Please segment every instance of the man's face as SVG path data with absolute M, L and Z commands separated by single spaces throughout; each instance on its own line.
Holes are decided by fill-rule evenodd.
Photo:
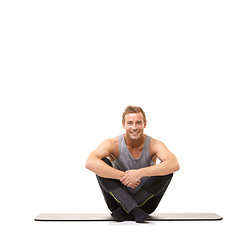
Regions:
M 141 138 L 143 135 L 144 128 L 146 127 L 146 121 L 144 124 L 144 121 L 142 113 L 130 113 L 125 116 L 125 122 L 121 123 L 123 124 L 123 127 L 126 131 L 127 138 L 128 137 L 133 140 L 137 140 Z

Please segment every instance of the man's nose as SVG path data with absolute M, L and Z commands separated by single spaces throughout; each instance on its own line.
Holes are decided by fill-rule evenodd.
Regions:
M 136 124 L 134 123 L 133 122 L 132 129 L 136 129 Z

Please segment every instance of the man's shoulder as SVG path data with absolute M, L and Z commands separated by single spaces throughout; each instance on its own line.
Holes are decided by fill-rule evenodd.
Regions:
M 116 159 L 118 155 L 119 151 L 119 142 L 118 138 L 119 140 L 118 135 L 117 137 L 106 139 L 105 142 L 107 145 L 108 150 L 109 148 L 110 154 L 108 157 L 110 158 L 111 162 L 112 161 Z
M 104 147 L 106 147 L 112 152 L 116 152 L 114 151 L 118 150 L 119 143 L 118 136 L 117 137 L 111 138 L 109 138 L 103 141 L 103 143 L 102 143 Z
M 119 142 L 119 136 L 116 137 L 112 138 L 111 137 L 111 141 L 114 145 L 115 144 Z
M 119 140 L 118 141 L 119 137 L 118 136 L 113 138 L 109 138 L 103 141 L 105 142 L 105 143 L 113 145 L 118 144 Z
M 156 139 L 151 137 L 150 144 L 153 145 L 159 144 L 163 144 L 164 143 L 160 140 L 158 140 Z
M 154 154 L 152 155 L 156 154 L 159 148 L 165 146 L 165 144 L 160 140 L 156 140 L 158 139 L 151 138 L 150 145 L 150 150 L 151 154 Z

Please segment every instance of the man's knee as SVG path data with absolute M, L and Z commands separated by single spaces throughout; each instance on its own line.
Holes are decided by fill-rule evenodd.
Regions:
M 142 188 L 146 190 L 146 191 L 150 193 L 165 192 L 165 191 L 170 183 L 173 176 L 173 173 L 170 173 L 172 174 L 161 176 L 155 176 L 151 177 L 143 184 Z
M 103 161 L 108 165 L 112 167 L 112 165 L 111 161 L 107 158 L 103 158 L 102 161 Z
M 171 180 L 174 174 L 175 173 L 171 173 L 171 174 L 166 175 L 167 178 Z

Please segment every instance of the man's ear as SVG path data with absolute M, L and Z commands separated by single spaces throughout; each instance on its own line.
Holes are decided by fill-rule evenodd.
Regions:
M 145 127 L 146 129 L 147 121 L 145 121 L 144 125 L 144 129 Z
M 122 122 L 122 125 L 125 130 L 125 124 L 126 123 Z

